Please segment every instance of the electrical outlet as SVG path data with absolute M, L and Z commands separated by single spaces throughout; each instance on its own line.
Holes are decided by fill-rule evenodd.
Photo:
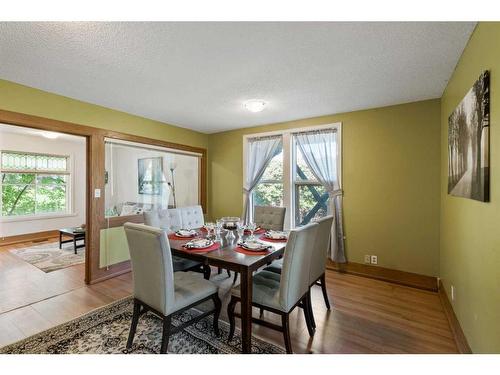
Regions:
M 455 288 L 452 284 L 451 286 L 451 300 L 454 301 L 455 299 Z
M 366 264 L 370 264 L 371 262 L 371 256 L 369 255 L 365 255 L 364 258 L 364 263 Z
M 371 264 L 376 264 L 374 265 L 378 264 L 378 257 L 375 255 L 371 255 Z

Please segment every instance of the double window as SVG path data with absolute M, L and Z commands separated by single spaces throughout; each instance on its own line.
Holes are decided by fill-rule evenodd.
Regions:
M 69 198 L 70 173 L 68 156 L 40 154 L 12 151 L 1 151 L 1 173 L 2 205 L 1 209 L 2 217 L 13 217 L 68 213 L 70 209 Z
M 244 143 L 252 139 L 274 135 L 279 135 L 282 139 L 281 145 L 275 152 L 262 177 L 253 191 L 253 206 L 259 205 L 280 206 L 288 208 L 284 226 L 291 228 L 300 226 L 327 215 L 329 195 L 326 189 L 311 170 L 297 144 L 296 134 L 319 130 L 336 132 L 340 135 L 341 127 L 340 123 L 330 125 L 300 129 L 294 129 L 282 132 L 275 132 L 245 136 Z M 336 166 L 341 176 L 341 153 L 340 136 L 334 153 L 335 159 L 330 162 Z M 246 161 L 250 155 L 246 155 L 246 146 L 244 160 Z

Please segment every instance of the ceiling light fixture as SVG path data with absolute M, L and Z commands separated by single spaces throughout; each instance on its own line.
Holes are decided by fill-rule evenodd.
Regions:
M 41 135 L 46 138 L 51 139 L 55 139 L 59 137 L 59 134 L 52 132 L 48 132 L 49 131 L 45 132 L 41 132 Z
M 265 107 L 267 104 L 264 100 L 258 99 L 252 99 L 244 102 L 244 106 L 248 111 L 256 113 L 259 112 L 263 111 Z

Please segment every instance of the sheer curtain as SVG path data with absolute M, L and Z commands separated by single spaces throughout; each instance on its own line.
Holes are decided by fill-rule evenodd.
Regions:
M 330 258 L 336 262 L 346 263 L 344 244 L 344 240 L 342 212 L 342 191 L 340 187 L 339 172 L 337 169 L 338 145 L 337 139 L 338 135 L 336 129 L 328 129 L 315 131 L 299 133 L 295 134 L 297 145 L 302 153 L 305 160 L 312 172 L 318 180 L 325 188 L 329 195 L 328 213 L 334 215 L 334 223 L 331 234 L 331 251 Z
M 282 135 L 273 136 L 249 139 L 247 147 L 247 158 L 245 168 L 246 171 L 243 191 L 245 198 L 244 209 L 244 213 L 243 217 L 246 224 L 253 220 L 253 212 L 252 192 L 264 174 L 266 168 L 278 149 L 281 147 L 282 139 Z

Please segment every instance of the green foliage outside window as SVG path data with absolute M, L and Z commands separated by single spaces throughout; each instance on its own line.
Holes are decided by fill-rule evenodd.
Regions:
M 64 212 L 67 210 L 66 199 L 66 175 L 47 175 L 31 173 L 9 173 L 2 173 L 2 216 L 32 215 L 36 214 L 45 213 Z
M 296 205 L 295 212 L 297 225 L 303 225 L 314 219 L 326 216 L 327 212 L 327 208 L 325 199 L 326 195 L 326 191 L 324 187 L 320 185 L 303 185 L 297 184 L 295 190 L 295 199 Z M 283 206 L 283 173 L 282 154 L 280 153 L 273 158 L 267 168 L 260 182 L 254 190 L 254 205 Z M 316 179 L 299 153 L 297 156 L 297 181 L 315 181 Z

